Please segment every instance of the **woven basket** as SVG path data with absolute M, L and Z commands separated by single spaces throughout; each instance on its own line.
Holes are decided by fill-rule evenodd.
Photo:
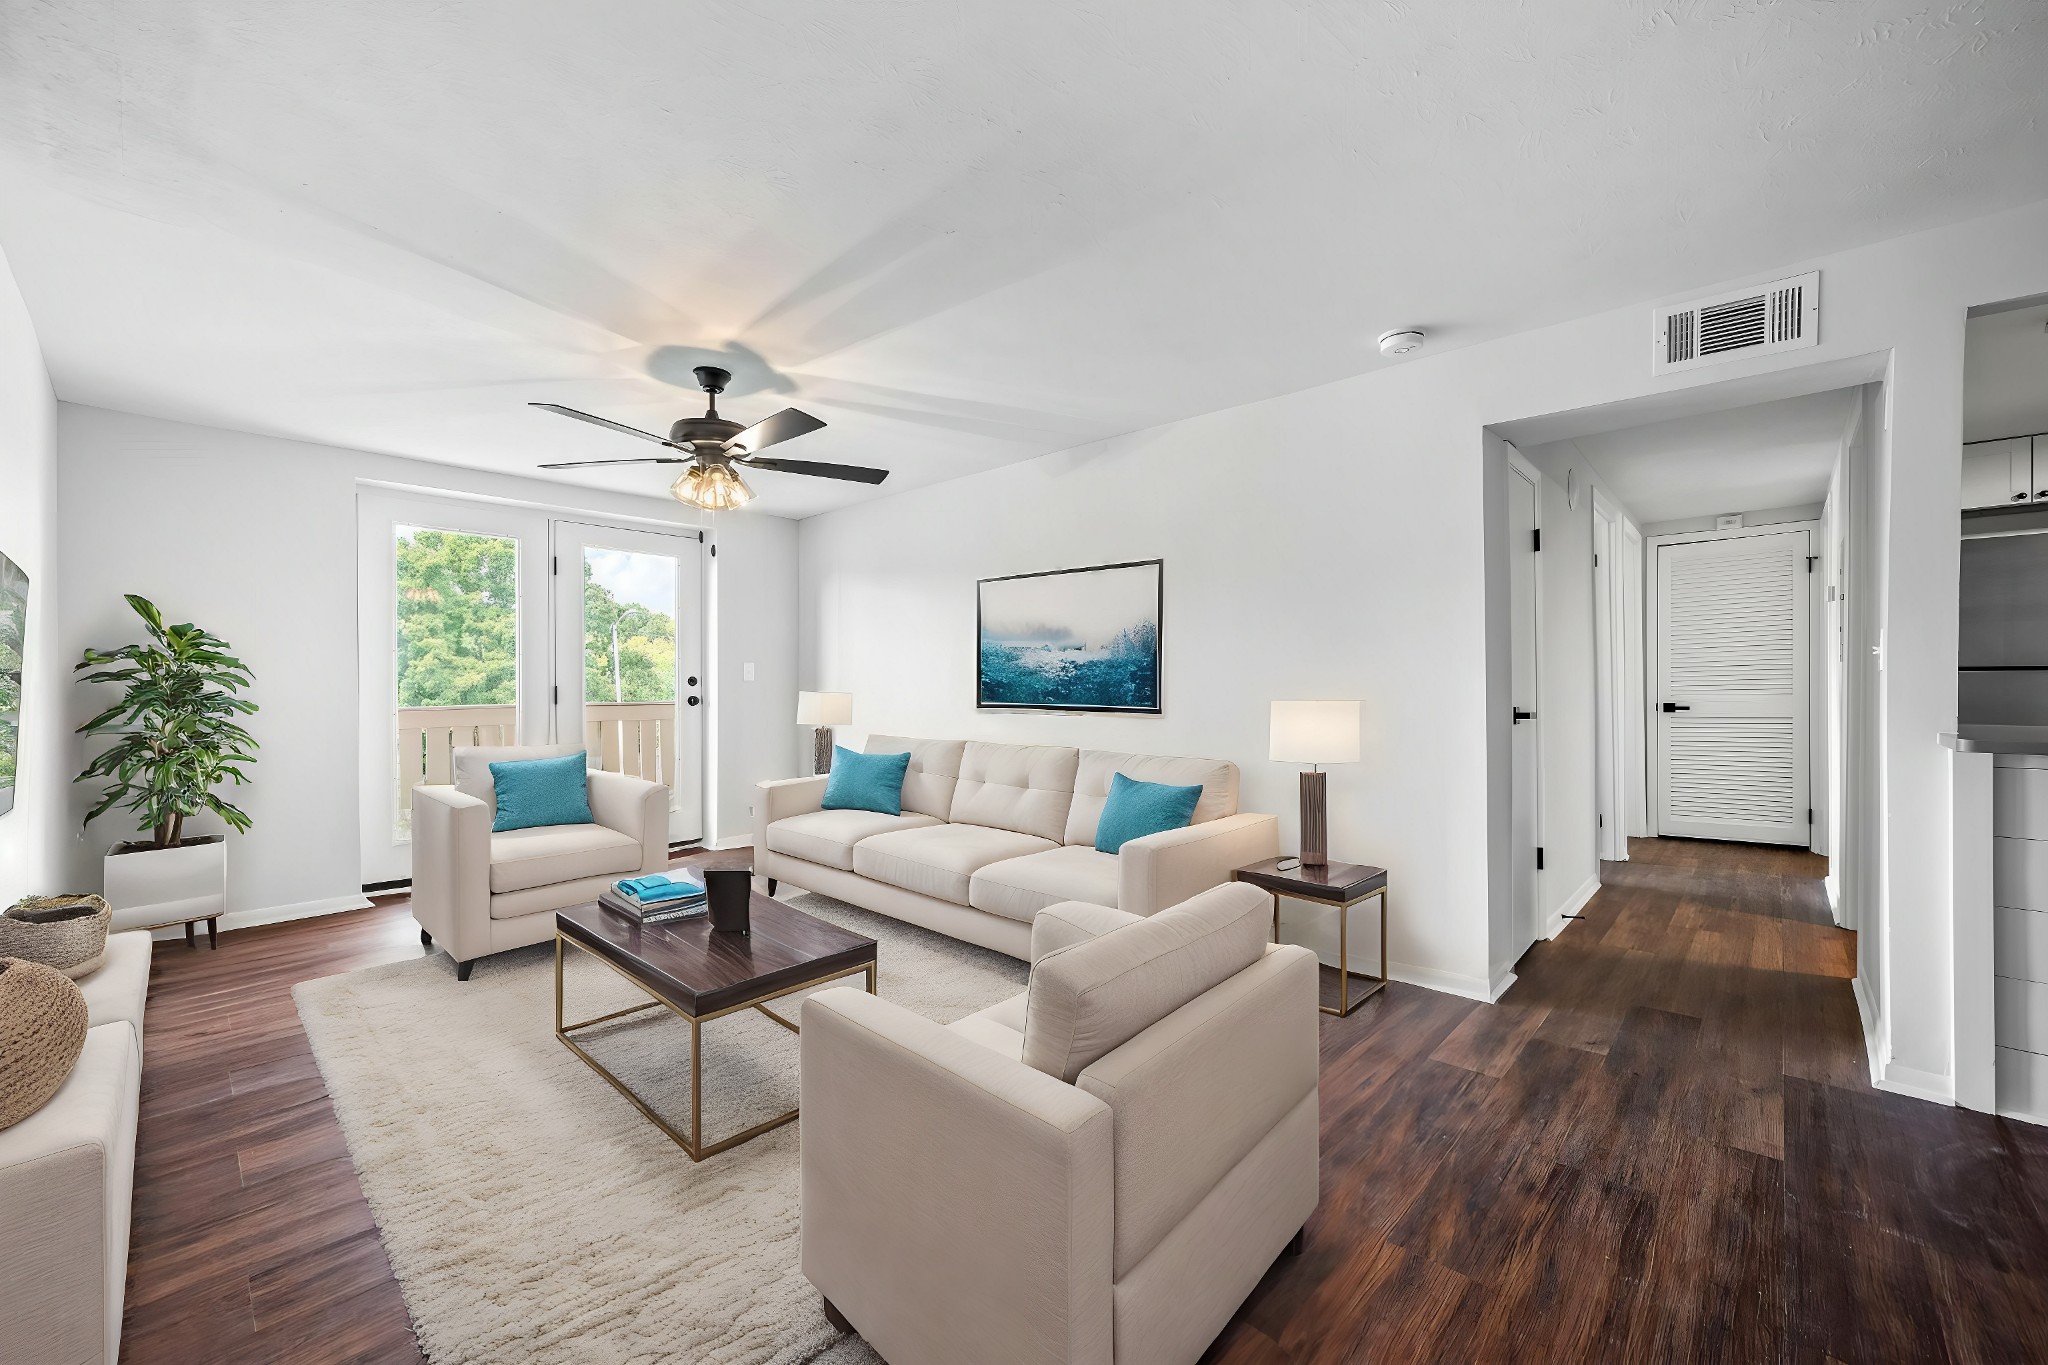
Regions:
M 75 980 L 101 966 L 112 913 L 109 903 L 96 894 L 24 898 L 0 916 L 0 957 L 11 957 L 52 966 Z
M 36 1112 L 54 1095 L 68 1077 L 83 1048 L 88 1024 L 87 1006 L 78 986 L 52 966 L 10 958 L 0 958 L 0 1130 L 5 1130 Z

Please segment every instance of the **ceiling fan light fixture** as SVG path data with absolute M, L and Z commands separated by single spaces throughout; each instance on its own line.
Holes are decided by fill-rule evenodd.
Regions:
M 709 511 L 735 510 L 751 502 L 755 495 L 737 471 L 724 464 L 692 464 L 676 479 L 669 491 L 680 502 Z

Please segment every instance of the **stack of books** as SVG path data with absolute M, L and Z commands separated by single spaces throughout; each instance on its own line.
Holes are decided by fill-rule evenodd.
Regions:
M 702 887 L 692 882 L 672 879 L 662 873 L 618 881 L 599 893 L 598 902 L 606 908 L 643 924 L 665 922 L 702 916 L 707 913 L 706 894 Z

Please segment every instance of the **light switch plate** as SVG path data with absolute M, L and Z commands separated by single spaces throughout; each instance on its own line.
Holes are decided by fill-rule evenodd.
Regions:
M 747 682 L 751 682 L 755 681 L 755 663 L 746 661 L 743 665 L 743 681 Z

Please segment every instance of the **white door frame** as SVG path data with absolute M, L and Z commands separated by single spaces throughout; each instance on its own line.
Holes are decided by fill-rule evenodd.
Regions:
M 1627 616 L 1625 556 L 1621 527 L 1626 524 L 1619 508 L 1596 487 L 1593 491 L 1595 737 L 1596 741 L 1596 857 L 1608 861 L 1626 861 L 1631 789 L 1627 767 Z
M 391 804 L 397 783 L 397 737 L 395 727 L 394 538 L 397 525 L 415 525 L 471 534 L 511 537 L 519 544 L 516 577 L 518 606 L 514 639 L 516 725 L 520 743 L 546 743 L 553 723 L 548 692 L 552 679 L 548 514 L 537 509 L 359 485 L 358 490 L 358 573 L 359 843 L 364 885 L 402 882 L 411 878 L 411 840 L 398 838 Z
M 1510 877 L 1519 881 L 1520 856 L 1525 853 L 1532 861 L 1544 842 L 1543 815 L 1544 789 L 1542 727 L 1546 704 L 1542 686 L 1543 592 L 1543 561 L 1540 552 L 1530 559 L 1532 610 L 1529 669 L 1534 693 L 1527 750 L 1533 796 L 1529 813 L 1530 850 L 1510 850 Z M 1539 864 L 1535 868 L 1525 920 L 1512 922 L 1513 948 L 1511 960 L 1517 960 L 1543 935 L 1542 928 L 1546 916 L 1544 868 Z M 1520 477 L 1530 485 L 1533 528 L 1539 543 L 1542 526 L 1543 478 L 1539 470 L 1509 443 L 1503 442 L 1508 453 L 1509 479 Z M 1510 838 L 1514 838 L 1513 795 L 1518 786 L 1512 769 L 1516 752 L 1511 732 L 1517 727 L 1511 722 L 1510 760 Z M 1509 674 L 1512 694 L 1513 663 L 1511 655 Z M 1513 628 L 1510 620 L 1509 637 L 1512 652 Z M 1513 570 L 1511 560 L 1509 570 L 1511 594 Z M 1515 898 L 1511 889 L 1511 911 Z M 1517 701 L 1510 695 L 1511 707 Z
M 675 557 L 694 552 L 697 562 L 684 573 L 692 601 L 686 605 L 679 597 L 675 649 L 678 732 L 676 780 L 671 795 L 671 842 L 697 842 L 705 838 L 711 799 L 706 741 L 712 694 L 704 655 L 710 607 L 707 534 L 691 527 L 657 530 L 567 515 L 550 518 L 549 552 L 552 574 L 553 647 L 551 651 L 553 695 L 549 733 L 557 744 L 582 743 L 586 736 L 583 722 L 582 673 L 585 642 L 580 627 L 580 546 L 588 544 Z M 693 609 L 695 630 L 684 630 L 683 611 Z M 570 592 L 575 592 L 575 620 L 571 621 Z M 564 564 L 574 554 L 577 563 Z
M 1652 834 L 1660 834 L 1659 813 L 1663 808 L 1662 769 L 1656 758 L 1657 671 L 1654 664 L 1660 653 L 1659 616 L 1653 605 L 1646 610 L 1647 683 L 1644 698 L 1646 752 L 1649 774 L 1649 820 Z M 1822 523 L 1817 520 L 1803 520 L 1724 530 L 1675 533 L 1645 537 L 1646 572 L 1653 574 L 1658 549 L 1669 545 L 1730 540 L 1805 531 L 1809 553 L 1822 543 Z M 1815 622 L 1820 618 L 1819 585 L 1824 575 L 1808 570 L 1808 599 L 1803 646 L 1807 658 L 1808 676 L 1807 700 L 1809 740 L 1804 750 L 1808 766 L 1808 796 L 1811 803 L 1816 781 L 1826 781 L 1825 772 L 1814 772 L 1810 728 L 1814 723 L 1812 672 L 1815 660 Z M 1811 848 L 1814 828 L 1810 823 L 1807 844 Z M 1654 604 L 1654 593 L 1646 595 Z
M 357 484 L 358 534 L 357 594 L 359 845 L 364 885 L 394 884 L 411 879 L 411 845 L 396 835 L 389 802 L 396 785 L 393 568 L 392 548 L 395 525 L 405 524 L 512 537 L 520 543 L 516 634 L 517 724 L 519 743 L 550 744 L 562 729 L 554 693 L 560 681 L 559 619 L 554 580 L 558 524 L 572 524 L 587 530 L 695 539 L 708 556 L 712 538 L 707 528 L 613 518 L 556 508 L 361 483 Z M 702 836 L 708 838 L 713 817 L 713 742 L 718 695 L 711 685 L 712 574 L 708 562 L 699 565 L 700 598 L 692 651 L 703 682 L 696 786 L 701 798 Z
M 1622 522 L 1621 566 L 1623 679 L 1622 706 L 1625 780 L 1624 823 L 1620 856 L 1627 858 L 1628 838 L 1647 836 L 1650 832 L 1648 817 L 1649 766 L 1646 721 L 1646 665 L 1644 605 L 1645 569 L 1647 558 L 1641 530 L 1631 521 Z

